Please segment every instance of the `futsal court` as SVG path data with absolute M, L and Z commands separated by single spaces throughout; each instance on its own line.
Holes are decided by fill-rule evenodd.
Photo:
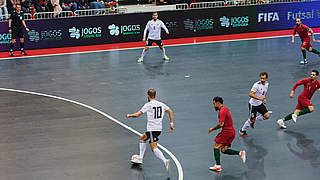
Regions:
M 310 75 L 312 69 L 320 70 L 320 57 L 307 53 L 308 65 L 298 65 L 301 58 L 300 43 L 297 38 L 295 45 L 291 45 L 291 36 L 282 38 L 247 40 L 173 46 L 167 46 L 166 51 L 170 59 L 169 63 L 162 62 L 160 50 L 156 47 L 150 49 L 142 64 L 137 64 L 136 60 L 140 55 L 142 48 L 77 54 L 1 60 L 0 65 L 1 88 L 0 95 L 0 179 L 31 180 L 42 179 L 91 180 L 175 180 L 179 178 L 179 173 L 183 173 L 183 179 L 188 180 L 228 179 L 233 180 L 272 180 L 276 179 L 305 180 L 318 179 L 320 175 L 320 138 L 319 133 L 320 97 L 317 91 L 312 100 L 315 112 L 299 117 L 296 125 L 291 121 L 286 122 L 287 130 L 280 129 L 276 121 L 294 110 L 302 87 L 296 90 L 294 99 L 289 99 L 289 94 L 295 82 Z M 142 166 L 133 166 L 130 161 L 131 155 L 139 153 L 139 136 L 132 131 L 143 133 L 146 129 L 146 116 L 126 119 L 125 114 L 137 112 L 147 101 L 146 91 L 150 88 L 157 90 L 157 99 L 164 102 L 175 112 L 175 131 L 170 133 L 168 116 L 164 117 L 163 128 L 159 143 L 170 151 L 182 166 L 182 171 L 171 157 L 162 148 L 161 150 L 167 158 L 171 158 L 171 171 L 167 175 L 163 163 L 155 157 L 148 145 Z M 224 105 L 230 109 L 237 134 L 232 146 L 235 150 L 247 150 L 247 161 L 244 165 L 239 157 L 221 154 L 222 172 L 218 174 L 209 170 L 209 166 L 214 165 L 213 148 L 213 139 L 220 129 L 208 135 L 208 130 L 219 122 L 212 104 L 213 96 L 221 96 L 224 100 Z M 248 129 L 249 138 L 239 137 L 238 130 L 248 118 L 248 108 L 249 92 L 254 82 L 259 81 L 259 74 L 262 70 L 269 73 L 269 88 L 266 107 L 272 112 L 270 119 L 263 122 L 257 122 L 254 129 Z M 313 47 L 320 50 L 320 44 L 314 43 Z M 117 121 L 128 126 L 122 127 Z

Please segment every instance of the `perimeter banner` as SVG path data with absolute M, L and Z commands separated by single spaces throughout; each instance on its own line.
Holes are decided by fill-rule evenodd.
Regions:
M 320 27 L 320 1 L 313 1 L 311 2 L 283 3 L 254 6 L 229 7 L 191 10 L 167 11 L 159 12 L 159 19 L 163 21 L 170 31 L 169 36 L 162 32 L 162 39 L 182 38 L 187 37 L 206 36 L 254 32 L 261 31 L 288 29 L 294 27 L 296 18 L 301 18 L 303 23 L 310 27 Z M 133 14 L 114 15 L 102 16 L 80 17 L 57 19 L 35 20 L 30 20 L 26 21 L 28 27 L 30 31 L 25 33 L 25 49 L 51 48 L 87 45 L 141 41 L 143 36 L 143 32 L 146 24 L 152 17 L 152 13 L 135 13 Z M 8 31 L 8 23 L 3 21 L 0 25 L 0 51 L 8 51 L 11 39 L 11 35 Z M 16 49 L 19 45 L 16 42 Z

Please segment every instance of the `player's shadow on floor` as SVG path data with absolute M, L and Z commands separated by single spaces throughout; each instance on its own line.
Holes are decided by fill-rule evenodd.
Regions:
M 286 133 L 294 138 L 296 142 L 294 143 L 288 143 L 287 146 L 291 153 L 292 153 L 299 158 L 305 161 L 310 161 L 310 163 L 311 167 L 316 168 L 320 167 L 320 147 L 316 147 L 314 143 L 314 140 L 310 139 L 309 139 L 303 134 L 299 132 L 289 131 L 291 130 L 286 130 L 285 133 Z
M 130 179 L 135 180 L 145 180 L 145 178 L 142 171 L 142 167 L 141 166 L 136 164 L 132 164 L 130 169 L 131 173 L 131 175 Z
M 254 143 L 254 139 L 249 139 L 245 138 L 243 142 L 244 142 L 246 146 L 246 150 L 247 160 L 246 162 L 248 169 L 244 174 L 245 179 L 252 180 L 257 180 L 257 179 L 261 180 L 266 178 L 266 174 L 264 170 L 264 159 L 268 152 L 266 149 L 261 146 Z
M 146 71 L 146 73 L 149 77 L 153 78 L 160 75 L 166 75 L 170 74 L 166 72 L 162 72 L 164 71 L 164 66 L 165 62 L 163 61 L 160 61 L 156 62 L 152 62 L 154 63 L 149 62 L 145 62 L 144 61 L 143 66 Z

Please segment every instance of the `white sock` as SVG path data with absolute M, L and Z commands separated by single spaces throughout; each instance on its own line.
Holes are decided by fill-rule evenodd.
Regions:
M 154 148 L 153 151 L 156 157 L 157 157 L 161 160 L 162 160 L 164 164 L 166 163 L 166 159 L 163 154 L 158 148 Z
M 146 141 L 143 141 L 141 139 L 139 144 L 140 150 L 139 159 L 143 159 L 146 148 Z
M 249 118 L 244 124 L 241 130 L 243 131 L 247 131 L 249 129 L 251 122 Z
M 141 54 L 141 58 L 144 58 L 145 54 L 146 56 L 147 50 L 146 52 L 144 48 Z
M 256 121 L 262 121 L 267 120 L 263 117 L 264 116 L 260 114 L 260 115 L 256 117 Z
M 165 48 L 163 47 L 161 51 L 162 51 L 162 56 L 163 56 L 167 55 L 165 53 Z

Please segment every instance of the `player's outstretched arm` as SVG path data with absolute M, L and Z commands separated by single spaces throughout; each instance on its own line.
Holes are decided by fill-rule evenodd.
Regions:
M 315 39 L 313 30 L 310 28 L 309 27 L 309 31 L 311 34 L 313 43 L 314 42 L 316 42 L 316 39 Z
M 224 126 L 224 122 L 219 122 L 219 124 L 218 124 L 214 127 L 213 128 L 209 128 L 208 134 L 209 134 L 213 131 L 219 129 Z
M 135 118 L 141 116 L 143 113 L 140 111 L 137 112 L 133 114 L 128 114 L 127 113 L 126 118 L 132 118 L 130 117 Z
M 293 98 L 294 96 L 294 91 L 293 89 L 290 93 L 290 98 Z

